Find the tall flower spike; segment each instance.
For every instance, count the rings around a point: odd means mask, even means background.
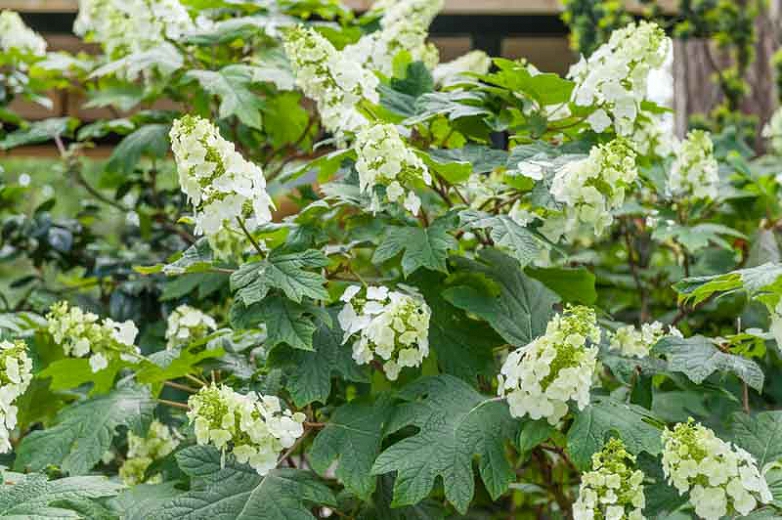
[[[188,344],[203,338],[216,329],[217,325],[214,319],[210,316],[195,308],[185,305],[180,305],[168,316],[166,334],[167,344],[167,348],[170,349],[184,344]]]
[[[70,307],[67,302],[63,301],[53,305],[47,317],[48,329],[56,344],[61,345],[66,356],[81,358],[89,355],[89,362],[93,373],[105,369],[114,359],[135,362],[140,350],[134,343],[138,330],[135,324],[130,320],[120,323],[107,318],[100,322],[97,315],[84,311],[78,307]]]
[[[203,118],[187,115],[175,121],[170,133],[181,188],[193,205],[195,215],[196,233],[206,235],[211,241],[224,229],[240,230],[239,219],[246,220],[250,228],[271,221],[273,203],[266,190],[266,182],[260,167],[242,157],[231,142],[224,139],[214,125]]]
[[[645,323],[641,326],[640,330],[631,325],[623,326],[619,328],[611,336],[609,347],[612,350],[617,350],[626,356],[641,358],[648,356],[650,350],[660,339],[666,335],[663,324],[659,322]],[[681,333],[675,327],[671,327],[667,335],[681,337]]]
[[[645,500],[643,485],[644,473],[635,468],[635,457],[627,452],[621,440],[611,438],[600,452],[594,454],[592,458],[592,471],[582,474],[579,496],[573,507],[573,520],[592,520],[596,519],[617,520],[644,520],[643,511]]]
[[[321,119],[326,129],[334,133],[339,137],[345,132],[356,132],[367,124],[366,118],[356,110],[356,106],[363,98],[375,104],[380,101],[376,89],[379,83],[377,77],[349,58],[344,52],[338,52],[330,42],[313,29],[299,26],[286,33],[284,45],[294,71],[297,85],[302,89],[305,95],[316,102]]]
[[[292,447],[296,440],[303,435],[304,414],[282,410],[279,398],[272,396],[263,396],[257,393],[241,394],[224,385],[216,385],[214,383],[189,398],[188,404],[190,408],[187,414],[195,429],[197,443],[201,445],[210,444],[225,453],[230,451],[240,463],[247,463],[256,470],[259,475],[264,475],[276,467],[278,457],[282,450]]]
[[[89,40],[101,44],[110,57],[116,59],[126,55],[151,50],[170,40],[176,40],[183,35],[193,31],[195,26],[185,7],[177,0],[80,0],[79,13],[74,26],[74,32],[81,36],[87,36]]]
[[[143,483],[155,484],[162,481],[161,475],[157,474],[146,479],[147,469],[156,461],[162,459],[172,453],[180,443],[173,435],[169,427],[155,419],[151,423],[146,436],[141,437],[129,431],[127,436],[128,444],[127,458],[119,469],[119,476],[126,485],[131,486]]]
[[[597,345],[601,336],[594,311],[586,307],[578,306],[566,309],[564,313],[556,315],[548,324],[545,334],[525,346],[510,353],[503,365],[499,376],[498,395],[507,398],[511,414],[520,418],[528,415],[534,420],[545,418],[554,426],[568,413],[568,401],[575,401],[580,411],[589,404],[592,379],[596,364],[597,347],[588,345],[588,340]]]
[[[47,47],[46,41],[39,34],[27,27],[17,12],[6,10],[0,11],[0,51],[7,52],[14,50],[23,53],[38,56],[45,56]]]
[[[377,0],[372,6],[371,13],[382,12],[380,23],[382,27],[388,27],[405,20],[411,20],[419,24],[424,27],[428,27],[445,4],[445,0]]]
[[[484,51],[478,50],[473,50],[449,62],[440,64],[436,66],[433,72],[433,78],[436,84],[441,85],[446,85],[456,80],[462,75],[466,73],[486,74],[490,70],[492,62],[490,57]]]
[[[695,199],[717,199],[719,183],[718,164],[714,156],[712,140],[707,132],[700,130],[693,130],[687,135],[686,139],[677,146],[675,159],[672,166],[667,186],[669,192],[674,196]]]
[[[377,71],[386,76],[392,76],[394,60],[400,52],[407,52],[413,61],[421,61],[430,69],[435,67],[439,59],[438,50],[431,44],[426,42],[428,35],[427,28],[414,20],[406,19],[364,36],[357,43],[346,46],[343,51],[346,58],[355,63],[359,63],[368,69]]]
[[[638,176],[635,153],[623,139],[616,139],[608,143],[595,146],[590,150],[589,157],[567,163],[556,172],[550,190],[555,200],[565,205],[564,221],[561,231],[569,237],[577,237],[586,227],[591,227],[595,235],[600,236],[613,221],[612,211],[618,208],[624,203],[625,193]]]
[[[613,32],[608,42],[599,47],[589,58],[583,58],[569,70],[568,77],[577,82],[571,98],[578,106],[596,106],[599,108],[586,120],[595,132],[602,132],[613,125],[616,135],[629,136],[633,133],[634,127],[647,93],[647,79],[650,71],[663,65],[670,46],[670,40],[658,25],[648,22],[641,22],[637,24],[633,23]]]
[[[388,201],[400,203],[415,216],[420,209],[421,201],[410,187],[413,183],[422,182],[430,186],[432,178],[425,164],[402,140],[395,126],[390,124],[379,124],[364,129],[357,135],[354,145],[357,154],[356,169],[359,175],[360,190],[371,194],[372,200],[371,211],[380,210],[380,201],[374,187],[385,186],[385,197]]]
[[[756,508],[758,503],[769,504],[773,498],[766,481],[760,472],[753,456],[741,448],[719,439],[712,430],[690,419],[687,423],[679,423],[672,430],[666,429],[663,433],[662,469],[667,479],[681,494],[689,492],[689,498],[698,516],[707,520],[717,520],[725,516],[746,515]]]
[[[32,379],[32,362],[27,353],[27,346],[22,340],[12,341],[0,341],[0,453],[7,453],[11,451],[12,447],[10,443],[10,431],[16,427],[17,419],[17,407],[12,403],[25,392]]]
[[[345,304],[338,316],[339,323],[344,332],[343,344],[357,333],[359,337],[353,341],[353,359],[360,364],[368,364],[378,357],[389,380],[396,380],[402,368],[419,366],[429,353],[428,331],[431,313],[430,309],[423,299],[417,296],[389,290],[385,287],[369,287],[361,294],[361,287],[351,286],[346,289],[341,298]]]

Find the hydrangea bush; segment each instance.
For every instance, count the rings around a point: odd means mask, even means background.
[[[573,518],[578,519],[782,518],[782,391],[777,383],[782,355],[782,293],[780,115],[765,130],[773,153],[757,158],[730,127],[715,135],[697,127],[679,139],[663,126],[667,109],[649,100],[648,85],[672,45],[664,30],[651,22],[625,24],[561,78],[522,60],[493,59],[478,50],[441,64],[426,31],[444,2],[432,0],[382,0],[360,15],[333,1],[228,2],[91,0],[82,2],[75,30],[101,50],[92,56],[55,53],[13,13],[0,14],[0,148],[50,144],[57,159],[45,165],[54,182],[7,161],[0,184],[0,518],[297,519]],[[112,117],[88,122],[65,117],[26,122],[10,111],[11,99],[39,99],[50,88],[67,89]],[[87,149],[116,142],[108,159],[95,159]]]

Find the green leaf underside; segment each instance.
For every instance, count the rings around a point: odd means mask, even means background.
[[[731,372],[758,392],[762,391],[764,380],[764,374],[760,367],[752,360],[736,355],[723,352],[708,339],[702,336],[696,336],[684,339],[670,336],[662,339],[654,348],[653,352],[664,355],[668,363],[668,370],[683,373],[696,384],[700,384],[713,373],[722,371]]]

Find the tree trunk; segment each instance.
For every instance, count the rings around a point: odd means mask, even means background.
[[[674,87],[675,128],[678,136],[682,137],[686,132],[690,116],[697,114],[709,114],[713,108],[722,101],[723,96],[713,77],[717,71],[716,67],[723,68],[731,64],[730,58],[725,52],[721,52],[714,43],[704,39],[690,39],[674,41],[674,63],[673,67]],[[755,48],[756,55],[745,76],[751,91],[742,101],[740,109],[743,113],[756,115],[759,119],[755,142],[750,144],[759,152],[763,152],[764,142],[760,134],[763,127],[768,121],[778,105],[778,95],[774,68],[772,62],[773,53],[779,48],[778,35],[779,18],[782,11],[782,0],[770,0],[768,8],[755,19],[757,41]]]

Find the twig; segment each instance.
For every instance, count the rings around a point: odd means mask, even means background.
[[[186,410],[189,410],[189,406],[186,404],[159,398],[157,400],[158,403],[167,405],[173,407]]]
[[[173,382],[174,381],[166,381],[165,380],[164,385],[191,393],[197,393],[199,390],[189,386]]]
[[[261,257],[264,257],[265,255],[262,249],[259,244],[248,230],[242,218],[237,216],[236,219],[240,226],[242,230],[255,249]]]

